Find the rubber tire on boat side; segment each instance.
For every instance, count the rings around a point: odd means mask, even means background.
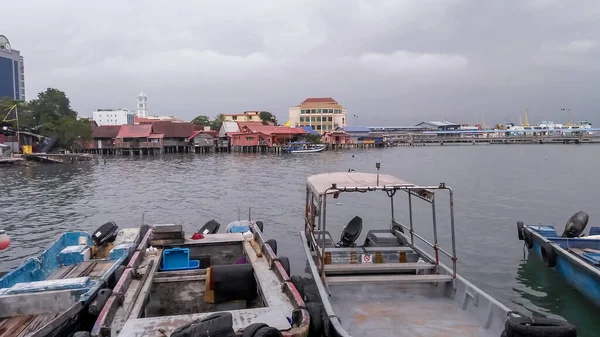
[[[557,261],[557,257],[554,249],[551,244],[546,242],[541,247],[541,253],[543,260],[547,267],[551,268],[556,266]]]
[[[302,298],[304,302],[305,301],[306,301],[305,291],[304,286],[304,282],[302,277],[297,275],[291,277],[291,281]]]
[[[306,304],[306,308],[309,313],[310,317],[310,322],[308,334],[308,337],[318,337],[322,336],[323,332],[323,315],[324,309],[321,303],[310,302]]]
[[[268,325],[264,323],[253,323],[248,326],[243,330],[242,337],[253,337],[258,330],[264,327],[268,327]]]
[[[267,326],[259,329],[254,333],[253,337],[283,337],[283,335],[279,329],[273,327]]]
[[[265,243],[269,245],[271,248],[274,254],[277,255],[277,241],[274,239],[267,239]]]
[[[265,232],[263,230],[264,226],[263,221],[256,221],[255,223],[260,230],[262,234],[263,233]]]
[[[279,262],[281,263],[284,270],[285,270],[289,278],[290,272],[291,274],[289,258],[285,256],[282,256],[278,258]]]
[[[505,324],[506,335],[509,337],[525,336],[534,337],[577,337],[576,326],[564,321],[553,319],[541,318],[519,317],[507,320]]]
[[[506,330],[503,330],[500,336],[501,337],[508,337]]]
[[[72,337],[89,337],[91,336],[90,332],[86,331],[79,331],[75,333],[74,333]]]
[[[533,238],[531,232],[528,231],[524,231],[524,240],[526,244],[528,249],[534,248],[533,247]]]
[[[524,222],[522,221],[517,221],[518,237],[519,240],[523,241],[524,239],[523,230],[524,226]]]

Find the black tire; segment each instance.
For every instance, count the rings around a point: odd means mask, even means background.
[[[268,325],[263,323],[253,323],[248,326],[243,330],[242,337],[253,337],[258,330],[264,327],[268,327]]]
[[[534,248],[533,247],[533,240],[531,232],[527,231],[525,231],[524,234],[524,240],[528,249]]]
[[[576,327],[568,322],[554,319],[540,318],[519,317],[507,320],[505,324],[505,329],[507,336],[514,336],[547,337],[577,337]]]
[[[264,225],[262,221],[256,221],[255,223],[258,228],[260,229],[261,233],[264,233],[264,229],[263,231]]]
[[[541,247],[541,253],[543,260],[547,267],[552,268],[556,266],[557,261],[557,257],[554,249],[551,244],[546,242]]]
[[[291,277],[291,280],[296,289],[304,301],[306,302],[305,292],[303,278],[297,275]]]
[[[267,326],[259,329],[254,333],[253,337],[283,337],[283,335],[279,329],[273,327]]]
[[[524,225],[523,221],[517,221],[518,237],[519,240],[523,241],[524,239],[523,231]]]
[[[310,317],[310,322],[308,334],[308,337],[315,337],[322,336],[323,332],[323,316],[324,310],[322,304],[313,302],[308,302],[310,303],[306,303],[306,308],[309,313]]]
[[[274,239],[268,239],[265,243],[269,245],[271,248],[274,254],[277,255],[277,241]]]
[[[288,257],[282,256],[278,258],[280,263],[282,264],[283,268],[286,272],[288,276],[289,277],[291,273],[290,268],[290,263]]]
[[[503,330],[500,336],[501,337],[508,337],[506,330]]]
[[[120,279],[124,272],[127,266],[121,265],[117,267],[114,273],[115,280],[114,283],[116,285]]]
[[[89,337],[91,336],[90,332],[84,331],[77,331],[79,332],[75,332],[72,337]]]

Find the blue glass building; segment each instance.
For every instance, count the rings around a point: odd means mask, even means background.
[[[8,39],[4,35],[0,35],[0,99],[9,98],[19,100],[25,100],[24,63],[19,51],[12,48]]]

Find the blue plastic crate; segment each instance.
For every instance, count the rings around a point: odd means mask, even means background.
[[[171,271],[182,270],[199,269],[199,260],[190,260],[190,254],[188,248],[171,248],[163,251],[162,266],[161,271]]]

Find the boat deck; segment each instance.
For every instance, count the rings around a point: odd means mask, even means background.
[[[0,337],[24,337],[36,331],[62,314],[62,310],[58,312],[38,314],[36,315],[21,315],[4,318],[0,318]],[[88,261],[76,265],[62,266],[56,269],[46,280],[53,280],[75,278],[87,276],[93,279],[98,279],[102,277],[114,263],[114,261]]]
[[[212,234],[199,241],[188,240],[179,246],[188,248],[227,243],[237,243],[241,246],[253,268],[257,282],[258,290],[264,306],[260,307],[234,310],[212,310],[208,312],[194,312],[194,308],[190,306],[185,314],[181,309],[178,314],[149,317],[145,315],[150,311],[148,298],[153,296],[149,289],[158,282],[162,283],[176,278],[180,278],[182,282],[192,280],[199,291],[193,294],[186,291],[192,300],[199,303],[203,302],[205,278],[206,271],[202,270],[170,272],[157,272],[157,267],[160,263],[160,250],[157,256],[147,256],[141,264],[146,266],[150,260],[154,260],[153,267],[149,272],[146,280],[130,285],[125,295],[125,305],[117,310],[111,329],[114,335],[133,337],[140,336],[168,336],[178,327],[218,311],[229,311],[233,317],[234,330],[242,329],[253,323],[264,323],[282,330],[289,330],[291,326],[288,320],[294,308],[289,299],[280,291],[281,283],[276,274],[269,268],[269,264],[264,255],[259,256],[251,243],[245,240],[241,234]],[[139,270],[141,275],[147,272]],[[160,274],[169,274],[167,277]],[[183,276],[174,276],[179,273]]]
[[[329,300],[343,327],[354,337],[375,336],[439,337],[444,336],[487,337],[499,337],[492,331],[483,329],[480,322],[468,311],[461,309],[457,303],[443,294],[441,289],[430,284],[421,283],[415,284],[350,284],[330,285],[331,296]]]

